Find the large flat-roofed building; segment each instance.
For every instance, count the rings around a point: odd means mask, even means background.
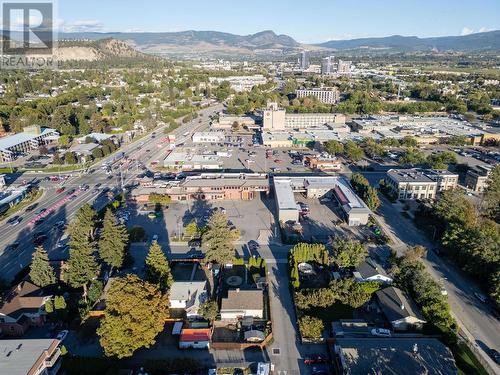
[[[387,173],[385,179],[386,184],[391,187],[392,190],[399,199],[413,200],[414,199],[433,199],[436,197],[437,187],[437,182],[419,169],[390,169]]]
[[[42,145],[48,144],[50,141],[57,140],[59,134],[55,129],[45,128],[38,126],[32,126],[23,128],[23,132],[6,137],[0,138],[0,161],[5,162],[9,162],[15,159],[19,155],[38,149]]]
[[[218,121],[214,121],[211,126],[214,129],[231,129],[235,123],[240,126],[244,126],[252,128],[256,126],[255,119],[249,116],[240,116],[226,115],[221,113],[219,116]]]
[[[288,215],[288,211],[292,212],[292,200],[297,207],[293,193],[305,193],[307,198],[313,198],[332,197],[338,202],[344,216],[343,219],[351,226],[366,225],[371,212],[364,202],[356,195],[345,178],[336,176],[321,176],[287,177],[275,176],[273,180],[275,189],[276,199],[279,200],[282,194],[283,206],[288,207],[288,210],[283,210],[283,216],[280,215],[279,204],[278,207],[278,217],[279,221],[284,221],[291,220],[292,214]],[[276,189],[277,183],[279,188]]]
[[[327,104],[335,104],[339,102],[340,98],[340,94],[338,89],[334,87],[332,88],[328,88],[320,89],[322,88],[304,89],[299,89],[295,91],[297,98],[302,98],[311,96],[317,98],[321,102]]]
[[[263,85],[267,83],[267,78],[260,74],[255,75],[241,76],[217,77],[209,77],[209,82],[215,84],[219,84],[223,82],[229,82],[231,88],[237,92],[250,91],[254,86]]]
[[[198,154],[194,154],[187,152],[181,152],[171,151],[164,160],[163,165],[167,169],[175,171],[206,170],[217,170],[222,168],[222,164],[221,160],[219,156],[213,154],[207,155]]]
[[[488,165],[480,165],[473,169],[468,170],[465,177],[465,186],[469,189],[473,190],[475,192],[483,192],[486,188],[488,184],[488,179],[492,171],[492,167]]]
[[[132,198],[138,202],[147,202],[150,193],[168,194],[173,201],[189,201],[198,199],[207,200],[249,200],[253,199],[261,193],[269,193],[269,182],[267,174],[249,173],[202,173],[195,176],[188,176],[184,181],[168,181],[156,183],[154,182],[148,183],[143,186],[132,191]]]
[[[225,138],[225,136],[224,132],[218,131],[220,132],[195,132],[192,137],[192,141],[195,143],[220,143],[224,142]]]
[[[290,148],[293,144],[293,140],[291,135],[287,132],[269,132],[265,131],[267,132],[262,132],[262,142],[265,147],[274,148]]]
[[[61,351],[59,347],[60,341],[56,339],[20,339],[18,340],[0,340],[0,350],[2,354],[0,357],[0,373],[7,375],[54,375],[58,373],[61,365],[60,357]]]
[[[437,339],[420,337],[406,338],[367,338],[357,337],[349,338],[336,338],[332,351],[335,355],[335,360],[341,370],[339,374],[387,374],[400,375],[415,374],[438,375],[457,375],[458,373],[452,351]]]
[[[263,112],[263,130],[280,131],[298,129],[303,129],[319,127],[330,124],[345,124],[345,115],[337,113],[286,113],[285,109],[279,108],[277,103],[269,103],[267,108]]]
[[[278,214],[278,218],[280,222],[289,222],[287,221],[298,222],[299,220],[299,210],[297,206],[297,203],[294,197],[294,193],[291,187],[291,179],[275,179],[274,182],[275,197],[277,210]]]

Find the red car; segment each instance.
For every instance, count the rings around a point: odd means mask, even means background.
[[[56,192],[57,193],[62,193],[65,189],[65,187],[61,187],[57,189]]]
[[[274,160],[274,162],[279,164],[284,162],[282,161],[284,160],[279,159],[275,159],[277,160]]]

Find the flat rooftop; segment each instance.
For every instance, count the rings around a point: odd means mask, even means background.
[[[433,180],[420,170],[416,169],[390,169],[387,173],[391,178],[399,182],[414,182],[431,183],[435,181]]]
[[[291,185],[291,181],[286,179],[275,179],[274,182],[275,193],[278,207],[281,210],[297,210],[297,204],[295,200],[293,191]]]
[[[0,150],[6,150],[22,143],[27,142],[34,139],[38,137],[47,135],[55,131],[55,129],[47,128],[41,128],[40,133],[32,132],[28,132],[30,131],[15,134],[7,137],[0,138]]]
[[[415,374],[438,375],[456,375],[458,371],[452,353],[446,346],[436,339],[430,338],[338,338],[335,345],[340,347],[344,371],[349,374],[387,374],[400,375]]]
[[[52,339],[10,339],[8,340],[0,340],[0,373],[7,375],[27,375],[30,371],[32,367],[46,349],[47,350],[53,345],[57,345],[60,340]]]

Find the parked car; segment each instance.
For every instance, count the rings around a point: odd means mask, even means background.
[[[64,340],[67,336],[69,332],[68,330],[63,330],[61,331],[57,334],[56,339],[60,340],[61,342],[64,341]]]
[[[62,193],[65,189],[65,187],[58,187],[60,188],[56,189],[56,193]]]
[[[483,294],[476,292],[474,292],[474,295],[480,302],[485,303],[486,303],[487,299]]]
[[[156,234],[154,234],[152,238],[152,243],[154,243],[152,244],[157,243],[159,236]]]
[[[381,337],[391,337],[391,331],[387,329],[379,328],[375,328],[371,330],[371,334],[374,336]]]
[[[308,365],[316,363],[326,363],[328,360],[326,356],[321,354],[313,354],[304,358],[304,364]]]
[[[192,239],[188,241],[188,246],[191,247],[201,247],[201,239]]]

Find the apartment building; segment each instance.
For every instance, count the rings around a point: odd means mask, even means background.
[[[340,93],[337,88],[333,87],[334,88],[327,88],[321,89],[317,88],[309,89],[299,89],[295,91],[297,98],[311,97],[315,97],[321,102],[327,104],[335,104],[339,102],[340,98]]]
[[[436,170],[432,169],[430,170],[425,170],[424,173],[427,173],[428,177],[432,179],[437,182],[437,192],[441,192],[453,189],[457,187],[458,183],[459,175],[455,173],[451,172],[447,170]]]
[[[476,168],[468,170],[465,177],[465,186],[475,192],[482,192],[486,189],[489,177],[492,171],[492,167],[488,165],[483,165],[481,166],[477,166]]]
[[[279,130],[306,129],[310,128],[321,127],[326,124],[340,124],[345,123],[345,115],[336,113],[286,113],[285,109],[279,108],[277,103],[268,103],[268,107],[263,112],[263,129],[268,130]]]
[[[351,69],[352,61],[344,61],[339,59],[337,66],[337,73],[346,75],[351,73]]]
[[[20,155],[25,154],[33,150],[37,150],[42,145],[48,144],[50,141],[57,140],[59,134],[55,129],[45,128],[38,126],[30,126],[24,128],[22,133],[18,133],[7,137],[0,138],[0,162],[9,162],[15,159]]]
[[[414,200],[415,199],[435,199],[437,190],[438,183],[422,171],[417,169],[390,169],[387,173],[385,179],[386,184],[391,187],[392,191],[397,195],[398,199]]]
[[[3,353],[0,356],[0,373],[7,375],[55,375],[59,372],[61,365],[61,351],[59,345],[61,340],[55,339],[21,339],[17,340],[0,340],[0,351]]]

